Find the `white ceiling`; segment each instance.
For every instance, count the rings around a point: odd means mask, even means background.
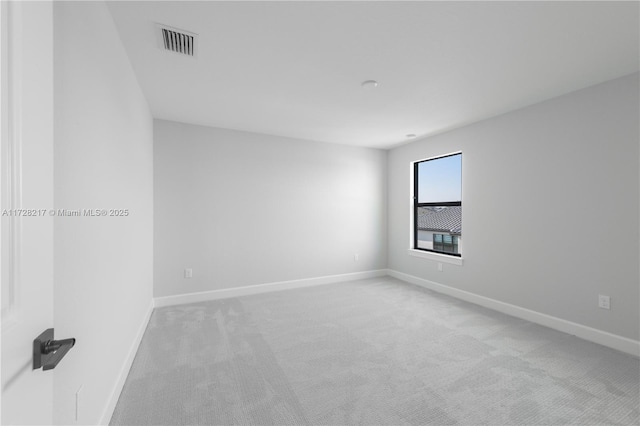
[[[109,7],[139,81],[156,118],[312,140],[371,147],[388,148],[406,141],[405,134],[431,135],[639,70],[639,2],[180,2],[146,1],[142,2],[109,2]],[[199,34],[198,58],[190,58],[163,51],[157,45],[155,21]],[[363,90],[359,83],[372,78],[380,82],[377,89]]]

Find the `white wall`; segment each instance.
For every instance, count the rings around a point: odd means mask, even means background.
[[[82,385],[78,424],[95,424],[100,421],[140,325],[149,309],[152,295],[153,211],[152,119],[106,5],[101,2],[55,2],[54,10],[55,147],[54,151],[55,207],[61,209],[130,209],[129,217],[79,217],[56,218],[54,231],[55,327],[57,337],[77,337],[77,344],[54,371],[54,420],[56,424],[75,424],[75,393]]]
[[[637,340],[639,336],[639,158],[639,75],[634,74],[553,99],[539,104],[391,150],[389,154],[389,268],[487,297]],[[459,150],[463,152],[463,206],[464,266],[444,264],[444,272],[437,272],[436,262],[409,256],[410,162]],[[611,296],[611,311],[597,308],[598,293]]]
[[[386,268],[386,151],[299,140],[156,120],[154,126],[154,277],[155,297]],[[183,268],[193,268],[193,279],[183,278]],[[359,253],[359,262],[354,262],[354,253]]]

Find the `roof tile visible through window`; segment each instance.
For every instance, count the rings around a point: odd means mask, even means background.
[[[461,206],[453,206],[449,207],[418,207],[418,229],[425,231],[434,231],[447,232],[453,234],[461,235],[462,231],[461,220]]]

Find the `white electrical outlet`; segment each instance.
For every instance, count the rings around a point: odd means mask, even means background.
[[[358,262],[359,260],[359,253],[354,253],[354,262]]]
[[[192,278],[193,276],[193,269],[191,268],[186,268],[184,271],[184,277],[187,278]]]
[[[598,298],[598,304],[599,308],[606,309],[610,309],[610,297],[605,295],[599,295]]]
[[[440,262],[438,262],[438,271],[443,271],[443,264]]]

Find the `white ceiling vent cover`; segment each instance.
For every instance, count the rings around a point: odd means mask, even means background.
[[[159,47],[164,50],[196,58],[198,35],[187,31],[160,24],[156,24]]]

